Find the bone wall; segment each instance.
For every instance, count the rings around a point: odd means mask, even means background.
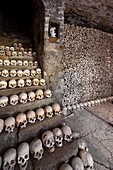
[[[60,99],[62,104],[64,106],[66,106],[76,104],[80,102],[88,101],[88,100],[111,96],[112,94],[113,72],[112,74],[113,66],[113,35],[95,29],[83,27],[74,26],[74,25],[65,24],[65,29],[64,46],[62,60],[61,60],[63,68],[63,72],[61,74],[60,72],[60,77],[58,82],[56,86],[55,93],[56,97]],[[58,91],[62,92],[61,96],[58,95]]]

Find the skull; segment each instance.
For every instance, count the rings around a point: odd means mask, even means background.
[[[35,57],[36,57],[36,52],[33,52],[32,56]],[[36,60],[36,62],[37,62],[37,61]]]
[[[17,52],[15,51],[14,51],[10,54],[13,56],[17,56]]]
[[[45,80],[44,79],[40,79],[39,84],[42,86],[46,85],[45,84]]]
[[[63,145],[63,135],[61,129],[57,128],[55,128],[52,130],[54,137],[56,146],[58,147],[62,147]]]
[[[84,165],[85,170],[94,170],[94,164],[93,159],[90,153],[84,150],[81,150],[79,153],[79,157],[80,157]]]
[[[13,77],[17,76],[16,75],[16,70],[11,70],[10,72],[10,76]]]
[[[18,46],[16,42],[13,44],[14,48],[16,48]]]
[[[28,111],[26,117],[27,115],[27,121],[30,123],[35,123],[36,119],[36,116],[34,111]]]
[[[5,49],[5,47],[4,46],[0,46],[0,51],[4,51]]]
[[[42,108],[38,108],[36,111],[36,116],[39,121],[40,121],[44,120],[45,116],[44,109]]]
[[[27,52],[25,50],[23,53],[24,56],[27,56]]]
[[[44,91],[44,95],[46,98],[50,98],[52,95],[52,93],[50,89],[47,89]]]
[[[6,56],[11,56],[11,51],[6,51],[5,55],[6,53]]]
[[[21,46],[20,50],[23,54],[24,51],[24,48],[22,47]]]
[[[0,107],[4,107],[8,105],[8,97],[4,96],[3,96],[1,97],[0,98]]]
[[[88,151],[88,147],[86,142],[83,138],[79,138],[81,139],[78,139],[77,144],[78,142],[78,149],[83,150],[84,150]]]
[[[84,166],[82,160],[78,157],[73,157],[71,161],[71,165],[73,169],[74,170],[84,170]]]
[[[4,120],[2,119],[0,119],[0,133],[3,131],[4,127]]]
[[[17,62],[17,66],[22,66],[22,60],[18,60]]]
[[[20,51],[19,50],[17,54],[19,54],[17,55],[21,57],[22,56],[22,52]]]
[[[41,75],[41,69],[39,68],[36,69],[36,74]]]
[[[18,47],[21,48],[22,48],[22,43],[18,43]]]
[[[72,141],[72,131],[70,127],[64,124],[61,129],[61,130],[63,134],[63,139],[68,142]]]
[[[44,151],[41,140],[39,139],[34,139],[30,144],[30,151],[34,158],[39,160],[42,159],[42,158]]]
[[[24,76],[23,75],[23,71],[22,70],[18,70],[17,72],[17,76],[20,77]]]
[[[59,170],[73,170],[71,166],[67,163],[62,163],[60,166]]]
[[[5,119],[4,123],[5,127],[5,131],[9,133],[13,132],[13,131],[15,127],[15,118],[13,117],[7,117],[9,118]]]
[[[10,65],[10,61],[8,60],[4,60],[4,66],[9,66]]]
[[[7,82],[3,80],[1,81],[0,82],[0,89],[6,89],[7,87]]]
[[[7,45],[5,48],[5,51],[9,51],[10,49],[9,45],[8,47]]]
[[[24,60],[23,63],[24,66],[28,66],[28,61],[26,60]]]
[[[8,77],[9,75],[9,74],[8,70],[2,70],[2,74],[1,72],[2,77]]]
[[[39,79],[35,78],[32,80],[34,86],[38,86],[39,84]]]
[[[25,84],[23,79],[19,79],[17,82],[18,87],[21,87],[19,88],[24,87]]]
[[[15,94],[15,95],[10,96],[10,104],[12,105],[16,105],[17,104],[19,99],[18,95]]]
[[[35,76],[36,75],[36,71],[35,70],[31,70],[31,76]]]
[[[34,50],[32,48],[28,48],[30,49],[28,50],[32,52]]]
[[[32,102],[35,100],[35,93],[33,92],[29,92],[28,95],[28,99],[31,103]]]
[[[51,106],[46,106],[44,109],[44,111],[46,115],[46,117],[51,118],[53,115],[53,110]]]
[[[32,83],[31,79],[26,79],[25,82],[26,87],[27,86],[31,86],[32,84]]]
[[[16,66],[16,60],[11,60],[11,63],[10,61],[11,66]]]
[[[34,61],[34,66],[38,66],[38,61]]]
[[[3,50],[1,51],[0,52],[0,56],[5,56],[5,51]]]
[[[28,64],[29,66],[33,66],[33,61],[29,61]]]
[[[23,75],[26,76],[30,76],[30,70],[27,69],[23,71]]]
[[[14,170],[15,168],[16,161],[16,157],[17,153],[16,154],[16,149],[12,148],[9,149],[4,153],[3,158],[3,170]]]
[[[0,59],[0,66],[4,65],[3,64],[3,60]]]
[[[42,135],[42,140],[43,144],[46,148],[48,151],[48,152],[52,153],[50,152],[54,152],[55,148],[54,144],[55,145],[54,137],[52,132],[48,130],[49,131],[45,131]]]
[[[26,54],[30,57],[32,57],[32,52],[30,51]]]
[[[22,170],[26,170],[28,165],[29,155],[29,144],[25,142],[24,142],[20,144],[17,150],[18,154],[17,162],[19,165],[19,169]]]
[[[12,89],[16,87],[16,80],[13,79],[9,81],[9,88],[13,88]]]
[[[37,97],[35,98],[40,100],[44,98],[43,90],[40,89],[35,92],[36,96]]]
[[[55,104],[52,104],[53,113],[56,115],[60,115],[61,113],[61,109],[59,104],[57,103],[53,103]]]
[[[14,51],[14,47],[13,46],[9,48],[12,53]]]
[[[21,129],[26,127],[27,121],[26,114],[22,113],[19,113],[16,117],[16,123],[17,127],[20,127]]]
[[[24,92],[19,94],[19,99],[20,103],[24,104],[27,103],[27,94]]]

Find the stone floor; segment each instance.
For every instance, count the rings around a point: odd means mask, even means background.
[[[73,131],[79,132],[81,137],[84,137],[89,147],[89,151],[92,155],[94,159],[95,165],[95,170],[113,170],[113,129],[112,125],[113,115],[113,104],[109,103],[105,103],[107,104],[102,104],[98,106],[93,107],[78,111],[76,110],[72,112],[74,113],[66,118],[65,117],[65,122],[69,125],[71,126]]]

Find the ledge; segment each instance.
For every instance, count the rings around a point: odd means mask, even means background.
[[[6,81],[14,79],[14,80],[25,79],[30,79],[37,78],[41,78],[39,74],[39,76],[37,75],[33,76],[28,76],[16,77],[18,76],[13,77],[7,76],[9,77],[0,77],[0,80],[2,80]]]
[[[36,69],[38,67],[36,66],[0,66],[0,70],[5,70],[3,69],[10,70],[21,70],[30,69],[28,70]]]

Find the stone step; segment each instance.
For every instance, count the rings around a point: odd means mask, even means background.
[[[0,66],[0,70],[6,70],[4,69],[9,70],[23,70],[27,69],[32,70],[37,68],[37,66]]]

